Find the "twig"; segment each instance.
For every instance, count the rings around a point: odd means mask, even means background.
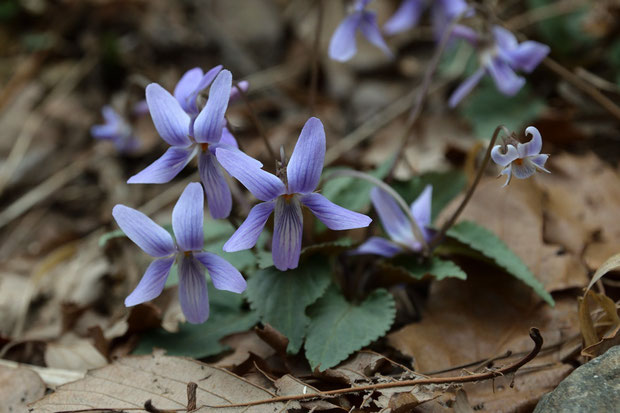
[[[348,176],[365,180],[375,185],[386,192],[398,203],[410,222],[411,227],[416,239],[420,242],[424,256],[428,256],[429,251],[429,247],[418,224],[412,214],[407,204],[395,190],[384,182],[366,173],[348,169],[346,170],[339,170],[332,173],[323,180],[327,181],[339,177]]]
[[[577,88],[588,95],[601,106],[620,121],[620,107],[616,105],[613,101],[606,96],[597,89],[573,73],[551,58],[547,57],[543,62],[544,65]]]
[[[317,5],[318,9],[317,14],[317,21],[315,29],[315,35],[312,49],[311,62],[311,75],[310,84],[309,103],[308,103],[310,114],[315,115],[316,107],[315,109],[317,91],[318,85],[319,59],[320,54],[319,51],[324,11],[323,2],[322,0],[317,0]]]
[[[499,135],[500,131],[505,130],[504,126],[500,125],[495,130],[486,151],[485,156],[479,169],[475,179],[458,208],[446,222],[442,226],[429,243],[430,250],[434,249],[442,240],[446,233],[455,222],[471,198],[477,186],[480,181],[488,163],[489,162],[492,149]]]
[[[506,23],[506,27],[512,31],[516,30],[520,30],[535,23],[555,17],[571,13],[575,11],[586,4],[587,0],[561,0],[546,5],[529,9],[525,12],[510,19]]]
[[[473,382],[481,381],[491,379],[513,373],[536,357],[543,345],[543,339],[538,328],[531,327],[529,335],[534,342],[534,349],[522,359],[518,361],[500,369],[483,373],[466,376],[435,378],[416,379],[354,387],[321,392],[317,394],[302,394],[298,395],[277,397],[268,399],[236,404],[208,406],[200,406],[214,409],[219,408],[225,408],[246,407],[264,404],[311,399],[318,397],[330,396],[365,391],[372,391],[389,388],[434,384],[451,384]]]
[[[436,49],[424,75],[420,89],[412,111],[408,119],[404,132],[401,136],[400,143],[392,164],[386,178],[388,181],[392,178],[396,168],[405,149],[410,136],[422,110],[425,101],[431,84],[432,78],[439,64],[442,55],[450,40],[453,29],[460,20],[462,13],[450,22],[443,34],[440,43]]]
[[[197,401],[196,397],[197,385],[195,382],[189,382],[187,386],[187,395],[188,399],[187,406],[187,411],[190,412],[196,410],[196,405]]]
[[[275,161],[278,159],[275,152],[272,147],[268,139],[265,131],[252,105],[245,92],[239,86],[236,82],[234,86],[237,89],[245,104],[248,110],[252,122],[263,140],[271,158]]]
[[[213,409],[246,407],[274,403],[304,400],[365,391],[372,391],[389,388],[406,387],[434,384],[452,384],[473,382],[477,382],[504,376],[511,373],[515,373],[523,366],[534,359],[541,350],[543,343],[543,339],[538,328],[532,327],[529,334],[534,343],[534,348],[522,359],[497,370],[466,376],[430,378],[407,380],[346,388],[322,392],[276,397],[269,399],[260,400],[244,403],[224,405],[201,405],[197,408],[208,408]],[[80,413],[93,412],[103,410],[111,410],[120,411],[125,410],[130,411],[142,410],[142,408],[125,408],[121,409],[103,408],[88,408],[90,409],[73,410],[57,412],[55,413]],[[166,412],[183,412],[188,410],[185,408],[174,409],[166,410]]]

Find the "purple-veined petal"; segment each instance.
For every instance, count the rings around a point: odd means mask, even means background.
[[[463,98],[467,96],[480,81],[485,74],[484,68],[479,68],[476,72],[469,77],[454,91],[449,99],[449,107],[454,108]]]
[[[508,96],[513,96],[522,88],[525,83],[525,79],[517,75],[511,67],[504,61],[498,58],[493,58],[488,61],[486,67],[496,86],[500,92]]]
[[[511,66],[528,73],[532,72],[545,58],[549,54],[550,50],[549,46],[533,41],[527,41],[522,43],[515,49],[504,53],[504,55],[508,60]]]
[[[462,0],[435,0],[436,7],[440,7],[444,15],[450,20],[451,20],[457,17],[462,13],[466,12],[468,7],[466,1]],[[471,14],[470,12],[465,15],[470,16]]]
[[[432,185],[427,185],[421,193],[417,198],[411,205],[410,209],[412,214],[418,225],[422,231],[426,239],[428,239],[426,227],[430,225],[431,221],[432,192],[433,188]]]
[[[199,83],[203,76],[203,70],[198,67],[186,71],[176,85],[173,94],[183,109],[188,113],[192,113],[192,108],[191,99],[195,97],[194,93]]]
[[[538,155],[532,156],[530,159],[532,163],[536,166],[536,168],[541,170],[547,173],[552,173],[544,167],[545,164],[549,156],[550,155],[544,154],[540,154]]]
[[[517,149],[520,158],[524,158],[529,156],[533,156],[539,154],[542,148],[542,138],[540,133],[537,128],[531,126],[526,128],[525,135],[531,135],[532,137],[530,141],[525,143],[520,143],[517,145]]]
[[[219,143],[224,145],[228,145],[238,149],[238,144],[236,138],[232,135],[228,129],[228,128],[224,127],[223,129],[221,138]],[[261,165],[262,167],[262,162]]]
[[[210,215],[215,219],[221,219],[229,216],[232,206],[232,196],[227,182],[224,176],[219,163],[214,155],[208,151],[204,151],[199,154],[198,167],[201,180],[204,186],[204,190],[206,194]]]
[[[196,148],[190,146],[186,148],[172,146],[162,156],[137,174],[131,177],[127,182],[130,184],[144,184],[148,183],[153,184],[162,183],[166,183],[173,179],[190,161],[196,155]]]
[[[406,244],[415,239],[412,230],[410,221],[398,204],[388,193],[374,186],[370,193],[372,203],[382,223],[384,229],[391,239],[399,243]]]
[[[508,165],[507,167],[503,169],[500,173],[500,177],[502,175],[506,175],[507,177],[506,181],[505,182],[502,186],[502,187],[506,187],[510,182],[512,177],[511,166],[513,165]]]
[[[222,69],[222,65],[217,65],[205,73],[198,83],[195,88],[195,93],[194,102],[195,104],[195,99],[197,95],[209,86],[220,72]]]
[[[179,259],[179,299],[182,310],[188,322],[195,324],[199,324],[204,322],[208,319],[209,313],[209,307],[205,274],[204,275],[205,268],[193,255],[188,256],[184,256]]]
[[[385,54],[391,58],[393,57],[393,54],[385,42],[382,35],[377,23],[376,13],[367,11],[363,13],[362,19],[360,23],[360,29],[362,33],[367,40],[374,45],[381,49]]]
[[[146,89],[146,99],[152,119],[156,129],[161,137],[172,146],[188,146],[191,142],[188,137],[189,132],[190,118],[180,105],[178,101],[167,91],[159,85],[155,83],[150,83]]]
[[[155,257],[161,257],[168,256],[176,251],[175,246],[170,234],[143,213],[124,205],[118,204],[113,208],[112,215],[123,232],[146,253]]]
[[[388,35],[392,35],[406,31],[416,26],[419,20],[421,14],[424,8],[424,4],[422,0],[403,0],[396,11],[385,24],[383,28],[384,32]]]
[[[331,59],[343,62],[352,58],[357,53],[356,38],[356,32],[362,20],[362,12],[355,12],[344,19],[334,33],[331,39],[329,47],[329,56]]]
[[[172,226],[178,245],[182,251],[193,251],[202,249],[204,240],[203,228],[204,212],[204,194],[200,183],[194,182],[188,184],[179,198],[173,209],[172,216]]]
[[[492,149],[491,153],[491,157],[494,162],[500,166],[504,167],[508,165],[516,159],[520,157],[517,150],[514,146],[509,144],[505,147],[506,152],[503,151],[502,145],[495,145]]]
[[[232,87],[230,95],[230,102],[234,102],[241,98],[241,92],[245,93],[249,90],[249,82],[245,80],[241,81],[239,81],[236,85]],[[240,93],[239,89],[242,89]]]
[[[318,184],[322,172],[325,155],[326,145],[325,133],[323,125],[319,119],[312,117],[305,123],[287,166],[287,173],[289,193],[307,193],[313,191]]]
[[[357,248],[350,253],[351,255],[370,254],[377,255],[385,257],[390,258],[402,252],[402,248],[390,241],[380,237],[371,237]]]
[[[316,217],[329,228],[333,230],[345,230],[357,228],[367,227],[372,220],[367,216],[344,208],[333,203],[321,194],[315,193],[302,195],[301,201],[305,206],[309,208]]]
[[[476,31],[470,27],[460,24],[455,24],[452,29],[451,38],[457,38],[462,39],[466,41],[475,46],[481,38]]]
[[[216,148],[216,155],[217,159],[227,172],[232,176],[237,179],[258,199],[263,201],[267,201],[271,200],[285,192],[285,187],[281,180],[274,175],[263,170],[257,167],[254,160],[248,160],[249,156],[239,151],[230,150],[226,148]]]
[[[516,178],[521,179],[525,179],[535,174],[536,170],[536,166],[530,159],[526,158],[527,159],[520,160],[520,159],[515,162],[511,163],[511,172]]]
[[[518,42],[514,34],[508,30],[500,26],[495,25],[492,29],[493,34],[497,45],[500,49],[507,51],[517,48]]]
[[[201,262],[205,266],[211,277],[213,284],[216,289],[230,291],[236,293],[241,293],[246,290],[247,285],[246,281],[237,269],[225,259],[215,254],[207,252],[202,252],[194,254],[195,258]]]
[[[303,219],[301,208],[301,203],[294,195],[292,198],[286,199],[280,197],[276,200],[274,219],[274,230],[272,242],[272,254],[275,267],[282,271],[297,268],[300,255],[302,241]]]
[[[159,296],[163,290],[165,283],[176,257],[171,257],[169,258],[163,258],[153,261],[146,270],[142,278],[136,287],[130,295],[125,298],[125,306],[130,307],[149,301]]]
[[[223,251],[228,252],[234,252],[252,248],[256,243],[265,225],[265,224],[275,207],[275,201],[265,202],[255,205],[250,211],[247,218],[224,245],[223,247]]]
[[[122,117],[114,110],[112,106],[108,105],[105,105],[102,109],[102,115],[106,124],[115,124],[121,121],[122,121]]]
[[[196,119],[194,125],[194,136],[196,141],[202,143],[216,143],[220,141],[225,123],[225,114],[229,101],[232,83],[232,75],[230,71],[226,70],[222,70],[215,79],[210,89],[209,96],[206,104]]]

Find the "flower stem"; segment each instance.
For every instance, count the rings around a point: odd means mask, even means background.
[[[238,83],[235,83],[234,86],[238,91],[244,102],[248,110],[252,122],[263,140],[271,158],[275,161],[277,160],[276,153],[271,146],[264,129],[257,115],[246,94],[241,87],[239,87]]]
[[[442,241],[447,231],[451,228],[470,200],[483,175],[485,169],[489,162],[492,149],[501,131],[509,131],[503,125],[499,125],[495,130],[486,151],[485,156],[474,180],[461,203],[457,209],[447,221],[443,224],[441,228],[429,242],[429,249],[432,250]]]
[[[407,204],[404,200],[394,189],[384,182],[373,176],[363,172],[347,169],[345,170],[337,170],[328,175],[324,180],[325,182],[339,177],[351,177],[365,180],[380,188],[390,195],[399,205],[409,220],[414,236],[420,243],[422,247],[423,256],[428,256],[430,250],[428,245],[418,224],[412,214]]]

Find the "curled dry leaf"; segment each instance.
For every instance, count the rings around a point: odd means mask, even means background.
[[[184,409],[187,404],[187,384],[194,381],[197,385],[197,412],[204,413],[214,411],[210,406],[222,406],[259,400],[269,399],[276,396],[274,391],[253,384],[225,370],[190,359],[165,356],[159,352],[149,356],[133,356],[122,358],[105,367],[89,371],[84,379],[58,387],[56,392],[31,405],[31,413],[47,413],[92,408],[119,410],[126,408],[142,408],[147,400],[151,400],[152,405],[162,410],[171,409]],[[279,412],[301,407],[297,402],[265,404],[253,407],[251,411],[259,413],[266,412]],[[238,412],[247,411],[247,407],[227,408],[225,412]]]

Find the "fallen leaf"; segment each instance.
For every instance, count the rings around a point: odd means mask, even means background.
[[[67,334],[56,342],[48,343],[45,352],[45,362],[48,367],[62,369],[78,371],[86,371],[90,369],[101,367],[107,365],[107,360],[95,347],[88,339],[78,338],[71,334]]]
[[[56,392],[31,405],[32,413],[43,413],[90,408],[121,410],[128,408],[142,408],[147,400],[151,400],[152,405],[162,410],[185,408],[187,404],[187,383],[192,382],[197,384],[197,412],[204,413],[214,411],[211,406],[220,406],[269,399],[276,396],[274,392],[251,383],[223,369],[210,366],[200,362],[184,358],[164,356],[161,352],[148,356],[133,356],[122,358],[107,366],[88,372],[84,379],[58,387]],[[281,412],[287,409],[299,408],[299,404],[294,402],[286,403],[279,402],[252,407],[251,412]],[[248,412],[248,407],[226,408],[226,412]]]
[[[46,386],[37,373],[29,369],[20,367],[15,368],[0,366],[0,413],[24,413],[28,412],[27,404],[41,398],[45,393]]]

